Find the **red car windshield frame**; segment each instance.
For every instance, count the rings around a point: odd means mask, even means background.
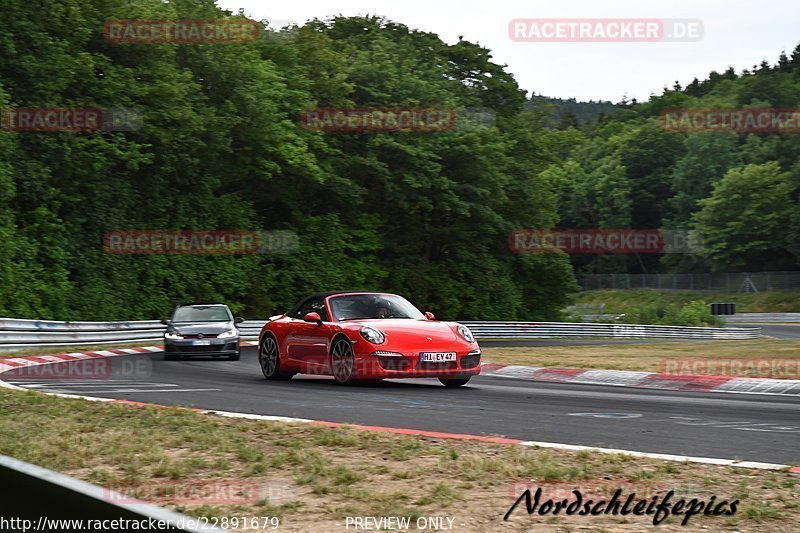
[[[399,298],[407,303],[421,315],[415,319],[425,318],[424,316],[412,303],[397,294],[377,292],[373,293],[353,292],[355,293],[342,293],[328,296],[325,300],[325,304],[327,308],[329,316],[333,322],[343,322],[357,320],[380,320],[380,318],[374,317],[359,317],[340,319],[333,313],[334,309],[332,303],[332,299],[343,297],[366,296],[381,296],[393,298]],[[407,316],[409,317],[396,317],[404,319],[413,320],[416,318],[415,317]]]

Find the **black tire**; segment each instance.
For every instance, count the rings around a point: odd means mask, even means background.
[[[271,335],[265,335],[258,349],[258,358],[261,369],[266,379],[271,380],[288,380],[295,374],[283,372],[280,369],[280,360],[277,342],[275,338]],[[235,357],[238,359],[238,355]]]
[[[352,385],[359,382],[355,377],[355,358],[352,343],[343,337],[336,339],[331,347],[330,360],[330,369],[336,383],[342,385]]]
[[[169,353],[165,352],[163,356],[163,360],[168,361],[173,361],[177,359],[177,357],[176,356]]]
[[[228,356],[228,360],[232,361],[236,361],[240,360],[240,352],[238,352],[236,353]]]
[[[466,377],[464,378],[438,378],[443,385],[448,388],[453,388],[460,387],[466,384],[470,381],[471,377]]]

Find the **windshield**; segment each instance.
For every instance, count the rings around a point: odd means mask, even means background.
[[[172,319],[172,323],[208,322],[226,322],[231,320],[231,316],[226,308],[221,306],[194,306],[192,307],[183,307],[176,309]]]
[[[412,304],[400,296],[388,294],[355,294],[332,297],[330,303],[333,314],[336,320],[341,321],[345,320],[395,318],[408,319],[424,319],[424,315]]]

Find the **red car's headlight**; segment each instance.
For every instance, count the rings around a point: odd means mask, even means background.
[[[460,336],[466,340],[466,341],[471,343],[476,342],[473,335],[469,328],[460,324],[457,326],[457,330]]]
[[[366,326],[365,326],[360,329],[360,333],[363,338],[369,342],[373,344],[383,344],[385,341],[385,337],[383,333],[376,329]]]

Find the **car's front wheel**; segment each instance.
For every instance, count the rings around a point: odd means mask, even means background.
[[[266,334],[258,351],[258,357],[262,372],[267,380],[281,380],[290,379],[294,374],[280,371],[280,360],[278,346],[275,338]]]
[[[240,352],[235,352],[237,353],[228,356],[228,360],[235,361],[240,360]]]
[[[335,380],[339,384],[353,384],[355,381],[354,377],[355,373],[355,359],[353,347],[350,341],[343,338],[339,338],[334,343],[331,350],[330,361],[331,371]]]
[[[439,378],[439,380],[445,387],[452,388],[458,387],[462,386],[466,384],[470,381],[470,376],[465,378]]]

